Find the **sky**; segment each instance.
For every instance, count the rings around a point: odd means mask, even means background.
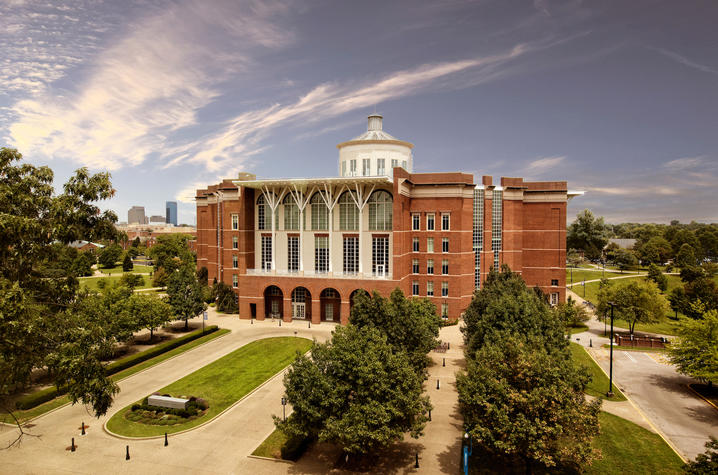
[[[0,0],[0,145],[18,149],[30,163],[52,167],[57,189],[79,167],[111,172],[117,196],[101,206],[115,210],[123,222],[131,205],[145,206],[147,215],[164,215],[165,200],[179,200],[179,222],[195,224],[194,192],[245,170],[263,178],[336,176],[338,155],[336,145],[366,131],[366,116],[375,111],[384,116],[384,129],[395,137],[414,143],[414,172],[464,171],[479,176],[517,176],[538,180],[568,180],[569,189],[587,192],[569,202],[568,221],[586,207],[610,222],[718,222],[718,27],[718,2],[711,0],[554,1],[550,0],[419,1],[165,0]]]

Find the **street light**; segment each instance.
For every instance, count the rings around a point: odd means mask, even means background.
[[[282,397],[281,399],[281,403],[283,407],[283,421],[286,422],[286,405],[287,401],[285,397]]]
[[[472,440],[468,433],[464,433],[463,461],[464,475],[468,475],[468,457],[472,455],[473,447]]]
[[[611,301],[607,303],[611,306],[611,314],[610,312],[611,322],[610,345],[610,360],[609,383],[609,388],[607,393],[607,397],[612,397],[613,395],[612,375],[613,367],[613,342],[614,338],[613,336],[614,314],[614,309],[615,303]]]

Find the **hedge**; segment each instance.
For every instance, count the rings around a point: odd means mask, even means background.
[[[296,461],[301,457],[311,443],[311,439],[306,437],[298,436],[292,436],[284,443],[280,450],[281,458],[285,460]]]
[[[183,336],[158,345],[145,351],[135,354],[112,363],[105,367],[106,376],[109,376],[164,353],[218,330],[216,324],[205,328],[204,332],[201,330],[196,330]],[[15,404],[16,408],[20,410],[25,410],[33,408],[64,394],[67,392],[65,387],[50,387],[27,395],[17,400]]]

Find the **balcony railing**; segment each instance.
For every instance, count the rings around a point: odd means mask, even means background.
[[[391,275],[385,273],[381,274],[369,272],[365,272],[361,273],[357,272],[353,273],[337,272],[317,272],[313,270],[295,271],[290,271],[286,269],[275,269],[265,270],[261,269],[246,269],[246,275],[257,276],[284,276],[297,277],[320,278],[356,279],[391,279]]]

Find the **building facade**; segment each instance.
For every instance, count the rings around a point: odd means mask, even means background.
[[[177,213],[177,202],[173,201],[166,201],[166,209],[165,224],[171,224],[177,226],[178,222]]]
[[[566,204],[575,193],[569,192],[565,182],[526,182],[520,178],[502,178],[495,185],[491,176],[483,176],[478,184],[472,175],[458,172],[442,173],[413,173],[413,145],[383,132],[381,115],[370,115],[367,133],[339,145],[339,177],[320,178],[258,179],[249,173],[197,191],[197,266],[207,268],[209,283],[216,279],[232,286],[237,294],[240,318],[274,318],[346,322],[355,296],[362,290],[387,296],[397,287],[406,295],[430,298],[440,315],[454,321],[467,307],[475,290],[481,286],[491,268],[505,264],[522,275],[528,286],[539,286],[554,304],[565,300]]]
[[[140,206],[134,206],[128,210],[128,224],[147,224],[147,220],[145,215],[145,211],[144,207]]]

